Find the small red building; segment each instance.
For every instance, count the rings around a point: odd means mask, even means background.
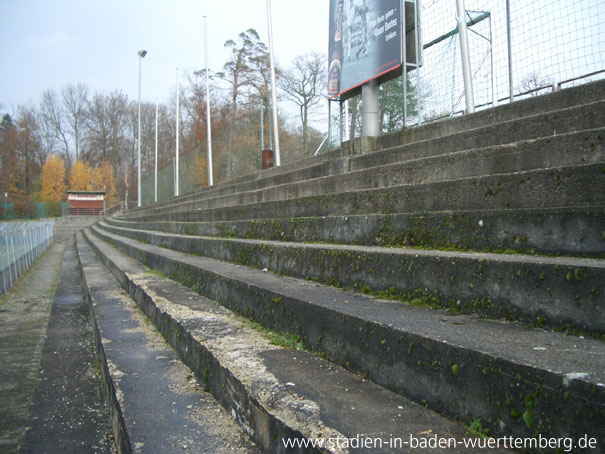
[[[105,207],[105,191],[82,191],[68,190],[68,215],[98,215]]]

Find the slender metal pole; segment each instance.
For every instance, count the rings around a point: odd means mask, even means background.
[[[271,11],[270,0],[267,0],[267,12],[269,36],[269,51],[270,57],[271,79],[272,97],[273,105],[272,103],[273,115],[273,126],[275,141],[275,162],[276,166],[281,166],[280,152],[278,124],[277,109],[276,90],[275,73],[273,53],[273,45],[272,28]]]
[[[175,178],[174,193],[175,197],[179,195],[179,89],[178,72],[178,68],[176,68],[176,140],[175,163]]]
[[[461,51],[463,73],[465,90],[466,110],[467,113],[471,113],[475,111],[474,96],[472,82],[472,75],[470,65],[470,60],[468,44],[467,27],[465,18],[465,14],[464,0],[456,0],[457,10],[457,17]]]
[[[415,51],[415,60],[417,79],[416,91],[417,111],[418,120],[417,125],[422,124],[422,105],[420,95],[422,91],[422,79],[420,73],[420,62],[422,50],[420,44],[420,38],[419,34],[420,30],[420,8],[419,2],[422,0],[414,0],[414,29]],[[407,74],[404,82],[407,86]]]
[[[209,84],[209,71],[208,56],[207,17],[204,15],[205,37],[205,50],[206,82],[206,112],[207,134],[207,163],[208,183],[209,187],[213,185],[213,167],[212,152],[211,129],[210,97]]]
[[[509,0],[506,0],[506,12],[507,34],[508,58],[509,86],[509,96],[511,104],[514,100],[513,83],[513,75],[512,52],[512,45],[511,28],[510,5]]]
[[[264,139],[264,114],[263,116],[264,111],[264,107],[262,99],[261,98],[260,111],[260,132],[261,150],[265,150]]]
[[[345,109],[344,113],[344,117],[345,135],[346,140],[350,140],[350,133],[349,112],[349,102],[347,99],[344,104]]]
[[[158,200],[158,186],[157,182],[158,176],[157,172],[158,170],[158,102],[156,99],[156,104],[155,127],[155,153],[154,176],[154,201],[157,202]]]
[[[341,98],[340,100],[339,98],[339,133],[340,145],[341,147],[344,140],[344,109],[343,107],[344,103]]]
[[[406,33],[407,27],[405,10],[406,4],[406,0],[401,0],[400,4],[401,12],[402,34],[402,92],[403,100],[402,98],[403,106],[403,129],[405,129],[407,124],[407,56],[407,52]]]
[[[332,101],[328,99],[328,150],[329,152],[331,146],[332,140],[332,126],[331,109]]]
[[[496,73],[494,67],[494,56],[495,42],[494,29],[492,19],[492,15],[490,11],[489,21],[490,27],[490,56],[491,78],[492,102],[492,107],[496,106],[498,101],[497,90]]]
[[[137,207],[140,207],[142,203],[141,178],[141,62],[143,57],[139,54],[139,73],[138,96],[138,136],[137,145],[138,149],[137,158]]]

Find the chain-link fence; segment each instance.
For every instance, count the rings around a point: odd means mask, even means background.
[[[48,247],[53,239],[53,231],[54,221],[41,221],[37,222],[22,222],[0,223],[0,295],[5,293],[16,281]]]
[[[605,78],[605,0],[464,0],[465,17],[475,109],[479,110],[520,99]],[[421,68],[408,72],[407,95],[408,105],[405,126],[402,114],[399,119],[381,128],[382,133],[461,114],[467,111],[458,25],[456,0],[416,0],[420,10],[422,57]],[[348,100],[341,110],[337,102],[331,103],[329,137],[316,152],[321,153],[340,145],[340,141],[359,136],[361,132],[360,123],[361,101],[359,96]],[[179,192],[183,194],[205,186],[202,170],[198,169],[195,159],[196,153],[181,156],[179,179],[181,183]],[[174,193],[174,163],[158,169],[158,201],[170,198]],[[154,174],[149,172],[143,179],[143,204],[153,203],[154,198]],[[260,149],[248,161],[245,173],[260,169]],[[403,92],[400,105],[403,110]],[[214,141],[222,142],[216,135]],[[288,153],[285,146],[281,153]],[[410,3],[414,0],[401,0]]]
[[[598,0],[465,0],[471,70],[475,104],[477,109],[590,81],[605,77],[605,2]],[[455,0],[421,0],[422,17],[423,65],[418,74],[411,72],[420,102],[419,117],[411,121],[425,121],[466,111],[459,36],[457,32],[456,5]]]

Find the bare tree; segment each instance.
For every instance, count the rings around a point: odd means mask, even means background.
[[[34,192],[33,182],[40,174],[43,161],[40,151],[41,150],[38,133],[38,123],[36,111],[33,107],[28,107],[20,106],[16,120],[17,134],[17,152],[20,154],[23,165],[23,187],[25,195],[28,196]]]
[[[529,93],[532,96],[539,96],[538,90],[545,88],[549,88],[553,85],[553,80],[549,77],[542,77],[537,71],[533,71],[526,75],[519,83],[516,90],[520,93],[525,94]]]
[[[126,147],[127,138],[128,98],[118,90],[107,95],[98,93],[94,95],[88,106],[87,122],[85,134],[86,144],[84,153],[85,159],[92,164],[101,161],[110,161],[115,172],[119,167],[121,156],[120,150]]]
[[[68,171],[71,167],[70,146],[66,130],[66,122],[62,106],[57,97],[56,93],[52,90],[48,90],[43,93],[40,108],[40,115],[42,127],[44,133],[43,137],[45,142],[44,146],[48,153],[54,150],[58,141],[61,145],[61,151],[66,162]]]
[[[324,98],[325,79],[327,58],[321,53],[313,52],[305,55],[299,56],[294,60],[292,68],[284,73],[280,80],[280,85],[287,98],[299,107],[303,139],[303,151],[305,155],[309,155],[309,112],[315,106]]]
[[[65,117],[70,127],[70,134],[74,140],[76,162],[79,158],[80,140],[86,122],[88,99],[88,88],[82,84],[74,85],[70,84],[62,89],[61,94]]]

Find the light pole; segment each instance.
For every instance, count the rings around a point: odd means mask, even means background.
[[[210,103],[209,80],[208,55],[207,18],[204,15],[205,44],[205,64],[206,68],[205,72],[206,80],[206,112],[207,134],[207,163],[208,187],[213,185],[212,144],[211,137],[211,126]]]
[[[138,170],[138,192],[137,207],[141,206],[142,199],[141,192],[141,63],[142,59],[146,56],[147,52],[146,50],[138,50],[139,62],[139,74],[138,97],[138,156],[137,160]]]
[[[275,142],[275,162],[276,166],[281,166],[280,151],[277,111],[276,88],[275,75],[275,71],[273,53],[272,19],[271,18],[271,7],[270,0],[266,0],[267,8],[268,33],[269,41],[269,47],[270,65],[271,81],[273,108],[273,131]]]
[[[155,127],[155,149],[154,172],[154,202],[157,202],[158,193],[157,182],[157,175],[158,153],[158,102],[156,98],[156,104]]]
[[[179,196],[179,91],[178,68],[176,68],[176,131],[175,164],[175,174],[174,195],[175,197]]]

